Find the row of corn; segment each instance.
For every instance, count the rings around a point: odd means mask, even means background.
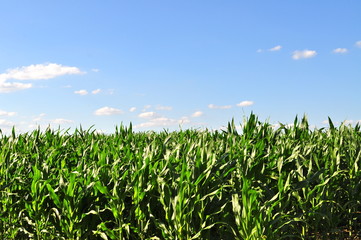
[[[228,239],[350,239],[361,235],[361,126],[334,126],[330,119],[328,128],[310,130],[307,119],[295,120],[292,126],[281,125],[276,129],[268,123],[260,122],[253,113],[242,123],[242,128],[238,131],[233,122],[229,123],[227,129],[218,131],[182,130],[174,132],[134,132],[131,127],[117,126],[114,134],[107,135],[98,133],[92,129],[84,130],[80,128],[71,134],[66,131],[47,129],[43,131],[39,130],[17,135],[14,129],[11,135],[0,134],[0,239]]]

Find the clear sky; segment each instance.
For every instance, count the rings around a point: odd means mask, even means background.
[[[324,122],[328,116],[335,122],[355,123],[361,119],[361,0],[338,1],[322,0],[318,1],[310,0],[297,1],[281,0],[253,1],[229,0],[170,1],[162,0],[125,1],[69,0],[56,1],[42,0],[13,0],[0,2],[0,128],[6,133],[14,124],[19,131],[29,131],[40,125],[42,129],[49,125],[66,129],[82,125],[84,129],[94,125],[96,130],[113,133],[116,125],[132,123],[140,131],[169,129],[174,131],[180,128],[217,129],[226,125],[233,117],[238,124],[252,111],[263,120],[268,120],[271,124],[293,122],[295,116],[307,115],[310,123],[320,128],[326,126]]]

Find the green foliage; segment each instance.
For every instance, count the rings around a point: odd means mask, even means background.
[[[282,125],[276,129],[269,124],[260,122],[252,113],[238,132],[233,120],[224,131],[206,131],[184,130],[176,132],[133,132],[132,127],[118,126],[114,134],[109,135],[99,134],[92,130],[77,129],[73,134],[47,129],[43,133],[39,129],[29,133],[16,135],[14,128],[10,136],[0,134],[0,239],[232,239],[316,239],[325,236],[341,239],[343,233],[355,237],[361,225],[361,134],[359,124],[355,127],[343,125],[335,127],[329,118],[330,129],[310,130],[306,117],[299,121],[297,117],[292,126]]]

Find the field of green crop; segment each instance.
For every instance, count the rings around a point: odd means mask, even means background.
[[[244,122],[238,132],[233,122],[228,124],[228,128],[222,131],[181,130],[176,132],[135,132],[129,127],[119,126],[112,135],[99,134],[92,130],[79,129],[72,133],[48,129],[43,131],[38,130],[23,134],[0,135],[0,239],[218,239],[359,239],[361,232],[361,131],[359,125],[334,127],[330,119],[328,128],[310,130],[306,118],[295,121],[293,126],[281,126],[275,130],[269,123],[260,122],[252,113]]]

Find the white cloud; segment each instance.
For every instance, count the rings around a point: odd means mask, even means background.
[[[132,112],[136,111],[136,107],[132,107],[128,110],[131,112]]]
[[[144,113],[140,113],[138,116],[138,117],[143,118],[153,118],[157,116],[158,115],[154,112],[142,112]]]
[[[101,108],[95,111],[94,114],[99,116],[104,115],[111,115],[122,114],[123,112],[122,110],[110,107],[104,107],[102,108]]]
[[[357,41],[355,44],[356,46],[361,48],[361,41]]]
[[[243,101],[239,103],[236,105],[239,107],[245,107],[253,105],[255,103],[252,101]]]
[[[32,84],[24,84],[16,82],[12,82],[10,83],[6,81],[11,80],[42,80],[49,79],[64,75],[79,74],[84,74],[79,69],[75,67],[63,66],[59,64],[51,63],[46,64],[39,64],[27,66],[20,67],[12,69],[8,69],[5,73],[0,74],[0,92],[7,93],[25,89],[32,87]]]
[[[171,106],[158,106],[157,105],[156,110],[164,110],[169,111],[173,109]]]
[[[146,105],[144,106],[142,111],[146,111],[147,109],[151,108],[151,105]]]
[[[274,47],[269,49],[269,51],[277,51],[281,50],[282,46],[280,45],[278,45]]]
[[[14,82],[14,83],[1,82],[1,78],[0,80],[0,93],[8,93],[17,91],[27,89],[32,87],[32,84],[26,84]]]
[[[100,70],[96,68],[91,69],[92,72],[99,72]]]
[[[316,56],[317,54],[317,52],[313,50],[309,50],[305,49],[307,50],[299,51],[298,50],[293,52],[292,58],[295,60],[297,60],[307,58],[311,58]]]
[[[15,126],[13,125],[15,124],[11,122],[4,119],[0,119],[0,126],[9,127]]]
[[[282,49],[282,46],[280,45],[278,45],[274,47],[266,50],[261,49],[257,49],[256,53],[257,51],[257,53],[261,53],[265,51],[278,51]]]
[[[34,123],[35,122],[42,121],[44,116],[46,116],[46,114],[44,113],[42,113],[37,116],[38,117],[33,118]]]
[[[165,126],[174,124],[176,121],[175,122],[171,119],[165,118],[155,118],[157,119],[153,119],[147,122],[141,123],[136,125],[135,128],[153,127],[160,126]]]
[[[15,116],[16,114],[16,112],[8,112],[1,110],[0,111],[0,116]]]
[[[332,51],[335,53],[342,53],[340,54],[345,53],[349,51],[345,48],[337,48]]]
[[[197,111],[193,113],[192,116],[193,117],[199,117],[203,115],[203,112],[199,111]]]
[[[179,120],[178,121],[179,124],[186,124],[190,123],[190,121],[188,117],[185,116],[183,117]]]
[[[74,91],[75,94],[82,95],[83,96],[88,94],[88,91],[86,90],[81,89],[83,90]]]
[[[84,74],[77,67],[61,66],[63,65],[52,63],[46,64],[39,64],[27,66],[20,67],[13,69],[7,69],[6,73],[0,74],[0,81],[5,79],[6,80],[10,79],[23,80],[34,80],[49,79],[64,75],[79,74]]]
[[[322,120],[322,124],[328,124],[330,122],[328,120],[324,120],[323,122]]]
[[[46,123],[38,124],[39,123],[32,124],[28,124],[27,126],[28,130],[32,131],[30,130],[40,129],[38,128],[42,129],[46,129],[52,126],[48,123],[50,122]]]
[[[147,122],[142,123],[135,126],[135,128],[155,127],[162,127],[176,125],[186,124],[190,123],[190,120],[186,117],[184,117],[178,120],[164,117],[159,117],[150,120]]]
[[[69,124],[75,122],[72,120],[65,119],[59,118],[54,120],[53,119],[52,123],[57,124]]]
[[[97,94],[101,92],[101,89],[95,89],[97,90],[93,90],[92,93],[93,94]]]
[[[209,103],[208,108],[213,109],[229,109],[233,106],[230,105],[218,106],[219,105],[210,104]]]

